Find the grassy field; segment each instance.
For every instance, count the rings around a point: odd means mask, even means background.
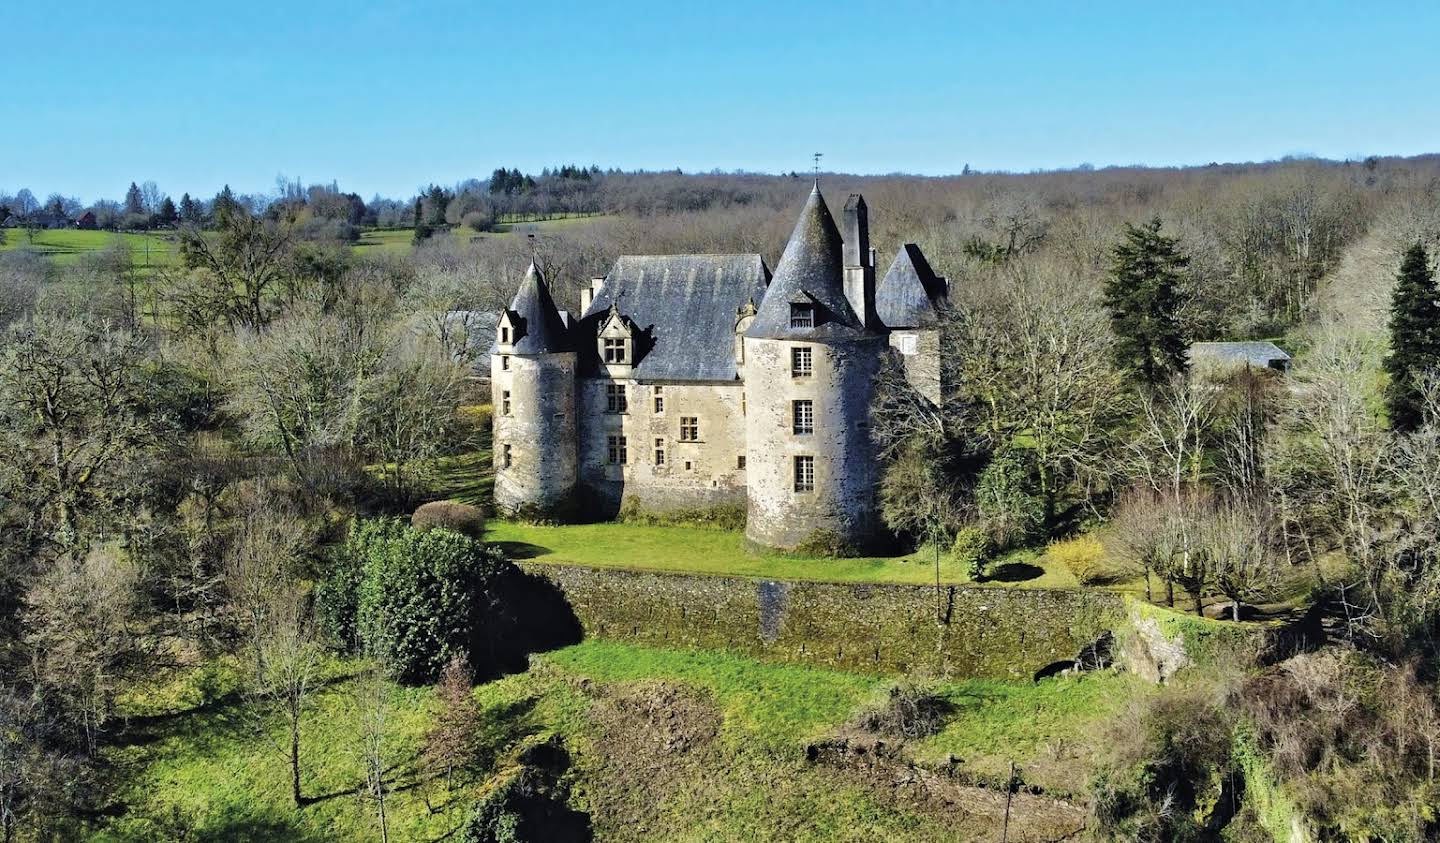
[[[496,235],[538,233],[572,228],[599,218],[593,216],[566,216],[543,220],[518,220],[500,222],[492,232],[478,233],[465,226],[457,226],[446,232],[438,233],[436,237],[449,237],[461,244],[477,239]],[[358,254],[374,254],[378,253],[407,254],[414,248],[413,228],[395,228],[391,229],[364,229],[355,247]]]
[[[621,523],[539,526],[498,520],[488,525],[486,540],[501,543],[515,556],[540,562],[571,563],[597,567],[803,580],[915,584],[934,583],[934,557],[927,547],[913,553],[888,557],[830,558],[751,552],[741,532],[689,526],[649,526]],[[998,577],[984,581],[990,585],[1037,588],[1072,588],[1080,585],[1067,569],[1043,557],[1029,555],[1002,560],[993,567]],[[971,583],[968,573],[945,553],[941,560],[941,578],[944,583]]]
[[[882,692],[888,680],[798,666],[768,665],[724,653],[676,651],[591,641],[535,658],[531,671],[482,685],[474,692],[484,716],[476,769],[447,783],[420,771],[416,757],[437,706],[430,689],[392,688],[388,726],[390,839],[434,841],[455,833],[492,777],[508,768],[518,745],[549,736],[561,737],[572,758],[571,806],[590,814],[600,839],[677,839],[904,840],[955,839],[956,827],[888,792],[805,761],[805,743],[844,728],[858,706]],[[179,680],[136,691],[126,701],[129,725],[115,728],[105,756],[120,779],[114,809],[98,820],[89,837],[107,842],[170,839],[362,840],[379,838],[371,806],[356,794],[363,777],[356,752],[355,664],[335,660],[303,723],[304,807],[290,805],[278,713],[240,694],[241,673],[234,663],[213,664]],[[1021,685],[987,682],[940,682],[939,691],[958,703],[947,729],[915,748],[923,758],[949,752],[975,758],[977,775],[1001,761],[1054,766],[1078,784],[1088,776],[1089,755],[1053,751],[1053,735],[1080,734],[1140,690],[1125,675],[1101,673]]]
[[[33,240],[22,229],[5,229],[6,242],[0,245],[0,251],[28,248],[49,256],[59,265],[74,264],[82,255],[118,246],[128,249],[135,264],[139,267],[172,265],[179,262],[176,246],[167,233],[129,233],[68,229],[44,230],[36,231]]]

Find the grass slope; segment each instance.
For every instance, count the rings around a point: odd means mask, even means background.
[[[595,567],[800,580],[914,584],[934,583],[934,559],[927,547],[913,553],[891,557],[833,558],[750,552],[741,532],[689,526],[651,526],[617,523],[541,526],[498,520],[489,525],[486,540],[503,544],[512,555],[540,562],[581,564]],[[984,582],[988,585],[1040,588],[1074,588],[1079,584],[1067,569],[1042,557],[1026,560],[1026,578],[1018,580],[994,579]],[[969,583],[969,574],[946,554],[941,555],[941,578],[944,583]],[[996,568],[1005,571],[1005,562]]]
[[[118,233],[114,232],[70,229],[42,230],[36,232],[32,242],[23,229],[5,229],[6,242],[0,245],[0,251],[20,249],[32,249],[52,258],[58,265],[74,264],[82,255],[114,247],[129,249],[133,263],[140,267],[178,264],[178,250],[167,234],[157,233]]]
[[[477,770],[455,779],[455,790],[421,773],[415,759],[437,706],[430,689],[393,688],[390,697],[391,839],[438,839],[457,831],[490,776],[505,768],[517,743],[554,734],[562,737],[574,756],[572,804],[595,818],[598,839],[939,840],[955,833],[924,813],[804,761],[805,743],[842,727],[860,703],[882,692],[887,680],[808,667],[765,664],[725,653],[681,651],[590,641],[536,658],[531,671],[482,685],[474,691],[485,721]],[[233,662],[214,663],[176,680],[134,692],[126,701],[128,726],[118,727],[105,756],[119,780],[114,811],[98,820],[90,839],[108,841],[171,839],[365,840],[379,837],[371,805],[356,796],[362,777],[356,751],[355,663],[336,660],[326,670],[326,682],[305,717],[303,733],[305,807],[296,810],[289,801],[279,713],[240,694],[241,668]],[[921,754],[1006,755],[1025,765],[1045,756],[1051,735],[1081,732],[1137,690],[1127,677],[1105,673],[1028,685],[985,682],[941,683],[942,692],[963,705],[946,730],[918,747]],[[615,719],[627,710],[613,701],[656,687],[657,682],[684,689],[719,714],[719,735],[712,744],[688,753],[644,744],[651,727],[616,731]],[[1086,758],[1066,755],[1064,774],[1083,781]]]

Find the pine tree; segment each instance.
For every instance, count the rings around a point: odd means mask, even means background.
[[[1105,285],[1104,295],[1117,339],[1116,350],[1117,361],[1124,368],[1134,370],[1143,382],[1152,386],[1166,381],[1185,370],[1187,346],[1179,316],[1184,300],[1183,285],[1189,258],[1180,250],[1177,239],[1160,234],[1161,222],[1158,217],[1140,226],[1126,224],[1124,240],[1112,249],[1112,272]]]
[[[163,226],[173,226],[179,219],[179,214],[175,204],[167,195],[162,201],[156,216],[157,222]]]
[[[198,204],[192,199],[188,193],[183,194],[178,208],[180,220],[185,223],[190,224],[198,224],[201,220],[201,213]]]
[[[144,214],[146,211],[142,192],[136,183],[131,182],[127,190],[125,200],[125,214]]]
[[[1392,426],[1399,431],[1414,431],[1423,421],[1422,389],[1426,375],[1440,368],[1440,306],[1437,302],[1437,289],[1424,247],[1418,242],[1406,250],[1392,295],[1391,316],[1389,325],[1391,349],[1384,366],[1390,378],[1386,391],[1386,401]]]

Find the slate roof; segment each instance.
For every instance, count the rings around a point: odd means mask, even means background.
[[[623,256],[618,259],[580,320],[577,332],[583,372],[595,375],[601,368],[596,339],[612,303],[634,324],[635,362],[631,375],[639,380],[670,381],[733,381],[738,377],[734,359],[734,330],[738,309],[751,300],[759,304],[765,296],[771,273],[760,255]]]
[[[945,279],[935,274],[918,245],[906,243],[899,251],[886,274],[877,287],[876,298],[876,310],[882,322],[889,328],[929,327],[938,323],[948,295],[948,286]]]
[[[1287,363],[1292,359],[1290,355],[1271,342],[1265,341],[1243,341],[1239,342],[1198,342],[1191,345],[1187,354],[1192,365],[1207,366],[1241,366],[1247,364],[1259,368],[1268,368],[1274,362]]]
[[[746,332],[746,337],[780,339],[833,339],[863,336],[872,333],[855,314],[844,292],[843,257],[843,241],[816,183],[807,200],[775,271],[774,279],[754,321]],[[808,302],[815,306],[815,326],[811,328],[790,328],[790,304]]]
[[[572,350],[571,339],[565,322],[555,304],[541,272],[532,261],[509,309],[513,320],[517,321],[518,335],[513,344],[513,352],[517,354],[537,354]]]

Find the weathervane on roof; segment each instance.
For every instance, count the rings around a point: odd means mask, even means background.
[[[823,152],[816,152],[812,153],[814,178],[816,184],[818,187],[818,173],[820,161],[823,156]]]

